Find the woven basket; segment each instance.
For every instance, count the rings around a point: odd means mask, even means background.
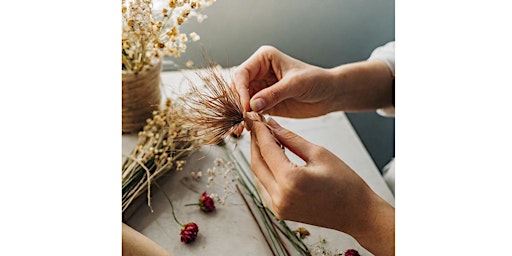
[[[149,70],[141,72],[137,74],[123,72],[122,79],[122,133],[131,133],[140,131],[146,123],[146,119],[151,118],[152,116],[152,112],[159,109],[161,102],[161,98],[160,77],[162,65],[162,61],[160,60]]]

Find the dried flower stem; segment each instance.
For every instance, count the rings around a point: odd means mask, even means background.
[[[266,236],[261,227],[257,219],[248,203],[243,194],[240,190],[237,184],[236,187],[236,188],[243,200],[253,219],[256,223],[268,246],[274,256],[276,255]]]
[[[179,220],[177,218],[175,214],[174,208],[171,200],[168,195],[165,191],[166,190],[161,189],[157,182],[153,182],[158,189],[161,190],[169,203],[171,207],[171,211],[174,219],[179,226],[183,226]]]
[[[184,160],[186,156],[200,148],[199,140],[195,135],[194,129],[184,127],[184,111],[180,102],[176,101],[172,102],[168,98],[164,108],[153,113],[153,118],[148,120],[142,132],[139,133],[138,141],[137,145],[132,152],[123,165],[122,170],[122,211],[124,212],[133,202],[137,198],[145,192],[147,192],[148,204],[151,208],[151,202],[150,198],[152,182],[168,171],[173,169],[179,171],[183,168]]]
[[[270,210],[263,205],[262,200],[254,184],[247,174],[244,168],[251,168],[244,155],[237,148],[236,151],[238,157],[244,162],[246,167],[242,167],[239,161],[236,160],[234,153],[229,150],[224,145],[223,147],[229,159],[237,165],[236,171],[240,174],[238,180],[241,186],[244,187],[259,211],[264,224],[268,232],[272,238],[271,241],[273,243],[277,242],[280,249],[286,253],[287,253],[287,249],[283,240],[279,237],[275,228],[286,237],[300,255],[309,256],[311,255],[307,245],[295,235],[288,226],[285,221],[279,220],[273,214]],[[275,225],[274,221],[275,221],[280,225]],[[269,213],[274,219],[274,220],[268,215]],[[274,225],[275,229],[269,226]],[[263,212],[268,211],[268,213]]]

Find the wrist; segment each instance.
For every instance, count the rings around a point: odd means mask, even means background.
[[[374,193],[370,202],[364,218],[358,226],[359,228],[351,235],[364,247],[369,251],[376,255],[394,255],[395,245],[395,209],[384,200]]]
[[[350,112],[369,111],[392,106],[394,97],[394,77],[388,66],[383,61],[375,60],[373,61],[364,61],[346,64],[329,69],[329,85],[334,93],[332,94],[333,109]]]

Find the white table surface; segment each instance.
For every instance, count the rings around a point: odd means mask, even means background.
[[[230,195],[225,205],[217,205],[217,210],[209,214],[203,213],[195,207],[184,207],[183,205],[197,202],[201,192],[224,194],[223,189],[225,182],[222,177],[217,177],[213,186],[207,187],[206,169],[214,167],[214,160],[218,158],[227,159],[224,150],[217,146],[205,146],[199,151],[189,156],[183,172],[171,172],[159,180],[159,184],[171,198],[177,218],[183,223],[193,221],[199,225],[199,236],[194,243],[186,245],[180,242],[180,227],[174,222],[168,202],[161,191],[154,192],[152,199],[153,212],[144,204],[125,222],[160,245],[174,255],[272,255],[263,237],[238,193]],[[360,175],[377,194],[394,206],[394,198],[379,172],[346,116],[343,112],[335,112],[321,117],[305,119],[295,119],[272,117],[283,126],[293,131],[313,143],[323,146],[339,157]],[[372,255],[363,248],[349,235],[337,231],[289,221],[289,225],[292,230],[300,226],[307,228],[311,234],[304,241],[311,248],[315,248],[321,239],[325,239],[324,248],[334,251],[337,250],[356,249],[363,255]],[[164,86],[164,97],[171,95],[183,86],[184,81],[182,72],[165,72],[161,75]],[[137,135],[123,135],[123,162],[136,144]],[[249,159],[249,134],[245,132],[236,147]],[[190,171],[202,171],[203,177],[199,180],[191,179]],[[290,153],[290,158],[295,161],[301,161]],[[227,146],[232,148],[233,139]]]

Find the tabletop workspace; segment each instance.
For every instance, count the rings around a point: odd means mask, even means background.
[[[164,248],[173,255],[272,255],[270,249],[244,201],[241,195],[234,190],[233,181],[228,174],[222,172],[219,162],[245,162],[238,165],[251,179],[250,160],[250,137],[246,130],[239,139],[227,137],[225,146],[204,146],[198,151],[188,156],[187,161],[182,171],[169,173],[158,180],[162,191],[153,191],[151,201],[152,208],[142,203],[125,222],[127,224]],[[394,197],[346,116],[343,112],[335,112],[320,117],[304,119],[296,119],[272,117],[284,127],[296,133],[311,142],[324,147],[340,158],[361,176],[375,192],[390,204],[394,206]],[[316,248],[334,252],[355,249],[362,255],[373,255],[361,247],[350,235],[333,230],[290,221],[285,221],[293,231],[302,226],[311,234],[302,240],[312,250]],[[200,233],[195,242],[191,244],[180,243],[179,225],[173,220],[172,209],[165,195],[168,195],[174,206],[174,212],[177,218],[184,222],[194,221],[200,228]],[[190,74],[179,71],[162,72],[163,98],[168,97],[183,85]],[[183,206],[187,204],[196,203],[203,191],[216,194],[225,199],[223,204],[217,204],[217,209],[212,213],[199,212],[196,207]],[[137,144],[137,134],[123,135],[122,142],[123,162]],[[291,152],[286,151],[290,159],[298,164],[302,161]],[[220,174],[207,177],[206,173],[216,169]],[[229,77],[229,70],[225,68],[224,73]],[[198,172],[202,172],[202,177],[197,177]],[[291,255],[299,255],[292,252]]]

